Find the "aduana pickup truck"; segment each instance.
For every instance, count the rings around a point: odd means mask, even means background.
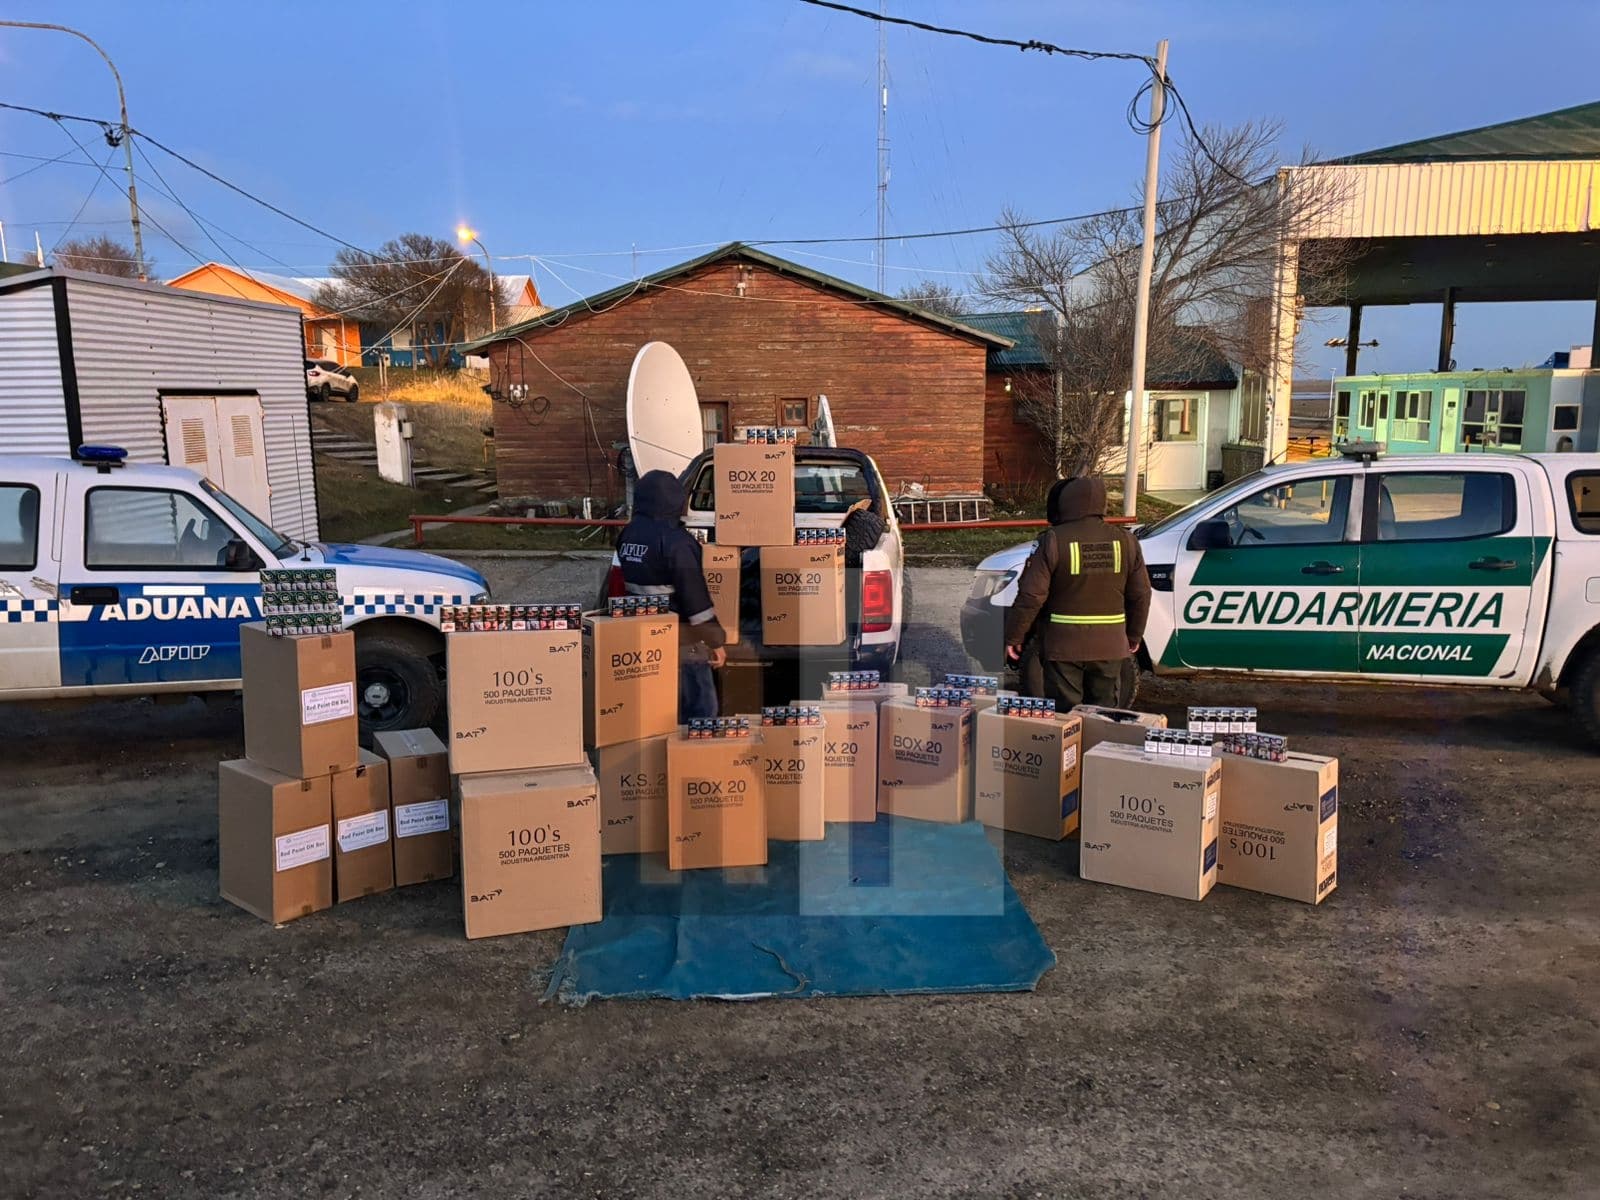
[[[1376,447],[1351,446],[1342,456],[1271,467],[1239,480],[1137,532],[1155,591],[1140,660],[1158,675],[1243,673],[1324,680],[1531,690],[1567,703],[1587,736],[1600,745],[1600,455],[1475,453],[1435,456],[1386,456]],[[982,562],[961,616],[967,653],[992,669],[1003,661],[1000,632],[1031,544],[1000,551]]]
[[[0,455],[0,701],[236,691],[241,685],[238,625],[261,618],[260,571],[264,568],[334,567],[346,626],[355,632],[358,711],[363,731],[426,727],[443,708],[443,640],[438,628],[440,607],[488,599],[484,577],[468,567],[434,555],[362,545],[300,543],[280,534],[207,479],[180,467],[125,464],[120,449],[84,447],[77,459]]]

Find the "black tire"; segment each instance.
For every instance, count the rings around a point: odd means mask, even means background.
[[[350,403],[357,403],[359,399],[359,385],[353,383],[344,399]]]
[[[1600,650],[1592,650],[1579,666],[1573,675],[1568,689],[1570,711],[1583,734],[1595,747],[1600,747]]]
[[[356,699],[362,737],[367,741],[374,732],[430,727],[442,711],[445,689],[438,668],[417,641],[387,632],[362,636],[359,626],[356,631]]]
[[[331,389],[329,385],[325,383],[320,386],[318,393],[319,400],[325,403],[330,400],[331,393]]]

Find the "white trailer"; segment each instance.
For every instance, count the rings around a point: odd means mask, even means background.
[[[71,455],[82,444],[109,444],[127,449],[129,461],[187,467],[209,479],[282,532],[304,541],[319,537],[305,380],[302,320],[298,309],[51,267],[0,279],[0,450],[8,454]]]

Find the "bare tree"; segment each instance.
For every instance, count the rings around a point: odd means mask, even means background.
[[[489,280],[486,272],[449,242],[423,234],[407,233],[387,242],[372,253],[348,249],[340,250],[329,271],[337,282],[320,290],[315,301],[329,311],[346,312],[386,329],[399,327],[410,331],[416,351],[426,353],[435,368],[444,365],[451,349],[471,335],[488,331],[490,316]]]
[[[102,235],[94,237],[70,239],[58,245],[51,255],[51,262],[58,267],[124,278],[137,279],[140,275],[140,266],[131,248],[110,237]],[[147,273],[151,265],[147,260],[145,267]]]
[[[1188,138],[1164,165],[1149,310],[1148,358],[1153,378],[1181,376],[1216,356],[1254,372],[1265,369],[1272,355],[1270,305],[1285,245],[1301,245],[1300,277],[1335,289],[1345,249],[1335,242],[1303,240],[1339,206],[1335,186],[1317,173],[1279,171],[1273,148],[1280,130],[1270,122],[1250,122],[1232,129],[1203,129],[1204,147]],[[1030,229],[1013,209],[1001,214],[1002,244],[989,261],[985,290],[992,297],[1039,308],[1035,331],[1049,371],[1012,384],[1023,389],[1017,408],[1049,441],[1059,475],[1103,471],[1122,445],[1131,365],[1142,218],[1138,205],[1064,226]]]
[[[970,306],[963,303],[964,297],[948,285],[934,280],[922,280],[904,287],[897,295],[898,299],[936,315],[957,319],[965,311],[970,311]]]

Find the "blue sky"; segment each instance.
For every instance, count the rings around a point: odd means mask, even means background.
[[[739,239],[868,236],[875,230],[875,36],[871,23],[784,0],[623,0],[525,4],[12,2],[4,17],[72,24],[99,39],[123,72],[132,123],[270,201],[351,242],[368,247],[408,229],[448,235],[460,219],[471,220],[505,272],[527,269],[529,254],[546,301],[558,303],[693,255],[695,245]],[[1283,122],[1285,155],[1346,153],[1590,101],[1600,4],[1547,0],[1535,9],[1474,0],[1154,3],[1119,0],[892,0],[891,13],[1086,48],[1150,51],[1159,37],[1172,39],[1170,70],[1199,121],[1225,124],[1266,116]],[[1142,68],[1130,63],[1084,63],[891,30],[891,232],[990,224],[1007,203],[1034,217],[1062,216],[1128,202],[1143,167],[1144,145],[1123,120]],[[14,259],[38,231],[48,252],[99,177],[51,121],[0,112],[0,215]],[[62,112],[115,116],[111,75],[88,47],[62,34],[0,29],[0,99]],[[321,274],[336,247],[150,151],[168,186],[196,212],[248,244],[215,233],[239,263],[268,270]],[[1458,316],[1457,358],[1465,367],[1520,364],[1589,338],[1592,305],[1464,306]],[[1368,310],[1363,333],[1384,343],[1362,357],[1365,369],[1427,369],[1436,351],[1437,308]],[[888,245],[890,291],[924,275],[967,288],[989,245],[971,237]],[[139,161],[143,207],[203,260],[223,257]],[[870,242],[773,250],[868,285],[874,277]],[[126,236],[127,201],[102,180],[75,230]],[[1319,343],[1343,330],[1340,315],[1308,329],[1300,374],[1326,373],[1340,358]],[[147,250],[167,277],[194,264],[187,252],[149,228]],[[18,175],[65,150],[77,158]]]

